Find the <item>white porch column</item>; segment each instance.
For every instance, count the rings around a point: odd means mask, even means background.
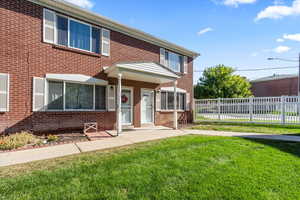
[[[174,125],[174,129],[178,129],[178,124],[177,109],[177,81],[174,81],[174,115],[173,113],[174,119],[173,118]]]
[[[122,86],[122,82],[121,84],[122,78],[122,74],[120,73],[118,74],[118,78],[117,95],[117,113],[116,111],[117,117],[117,133],[118,135],[122,133],[122,121],[121,104],[121,100]]]

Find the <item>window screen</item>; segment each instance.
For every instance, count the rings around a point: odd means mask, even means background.
[[[99,54],[100,52],[100,36],[101,34],[100,29],[93,27],[92,30],[92,52],[97,53]]]
[[[57,43],[60,45],[67,46],[68,44],[68,19],[64,17],[58,16],[57,17]]]
[[[48,81],[48,107],[47,105],[48,110],[63,110],[63,82]]]
[[[169,110],[174,109],[174,93],[172,92],[168,92],[167,95],[168,95],[167,104]]]
[[[90,51],[90,37],[91,35],[90,26],[71,20],[70,21],[70,46],[76,48],[84,50]]]
[[[66,105],[66,109],[93,109],[93,85],[89,85],[72,83],[66,83]]]
[[[95,109],[98,110],[104,110],[106,107],[106,87],[104,86],[95,86]]]

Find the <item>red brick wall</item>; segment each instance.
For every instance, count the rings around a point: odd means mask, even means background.
[[[252,83],[252,85],[251,89],[255,97],[277,96],[293,96],[298,95],[298,91],[297,93],[298,87],[298,78],[288,78],[284,79],[274,80],[260,82]]]
[[[4,113],[0,113],[0,132],[6,131],[11,132],[22,130],[42,131],[81,127],[83,122],[90,121],[97,121],[99,125],[100,129],[112,129],[115,125],[115,112],[32,112],[32,77],[44,77],[46,73],[74,73],[83,74],[107,80],[107,76],[102,71],[103,66],[110,66],[114,63],[118,62],[133,61],[154,61],[159,62],[159,48],[160,47],[111,30],[111,54],[109,57],[101,56],[97,56],[76,51],[65,50],[42,42],[42,21],[43,11],[42,7],[24,0],[0,0],[0,73],[9,73],[11,78],[10,85],[10,112]],[[139,127],[140,123],[139,117],[140,115],[140,88],[157,88],[159,85],[125,80],[123,84],[135,87],[134,108],[134,125]],[[189,74],[185,76],[178,81],[178,86],[189,91],[192,99],[193,69],[192,59],[189,57]],[[113,83],[116,81],[110,78],[109,83]],[[169,121],[165,115],[165,121]],[[163,115],[157,113],[156,116]]]

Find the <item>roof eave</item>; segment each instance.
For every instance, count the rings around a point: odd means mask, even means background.
[[[94,24],[99,24],[99,25],[110,29],[142,40],[148,42],[177,52],[194,58],[200,56],[200,54],[162,39],[156,37],[142,31],[126,26],[102,16],[94,13],[82,8],[70,3],[60,0],[51,0],[53,1],[45,0],[27,0],[27,1],[59,11],[63,13],[83,19]]]

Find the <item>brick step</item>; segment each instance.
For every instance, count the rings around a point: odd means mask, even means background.
[[[93,141],[94,140],[98,140],[108,138],[109,138],[113,137],[104,131],[99,131],[101,132],[95,132],[87,133],[85,134],[89,140]]]

